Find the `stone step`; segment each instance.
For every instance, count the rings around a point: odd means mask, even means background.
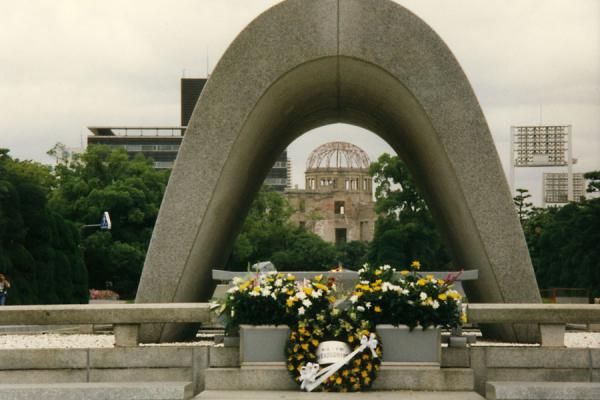
[[[33,399],[56,400],[180,400],[189,400],[193,395],[193,387],[191,382],[105,382],[101,383],[63,383],[41,384],[0,384],[0,400],[29,400]]]
[[[220,368],[227,367],[240,367],[240,360],[239,347],[225,347],[222,344],[209,347],[210,354],[209,359],[210,367],[216,367]],[[470,364],[469,348],[454,348],[442,347],[442,367],[455,368],[468,368]]]
[[[456,391],[472,391],[474,387],[474,375],[472,370],[467,368],[399,367],[390,367],[384,366],[379,372],[377,378],[373,384],[373,389],[377,390]],[[228,390],[297,390],[298,386],[291,378],[284,366],[277,367],[227,368],[208,368],[205,373],[205,390]]]
[[[600,399],[600,382],[528,382],[524,381],[520,382],[500,382],[488,381],[486,385],[486,398],[489,400],[544,400],[548,399],[573,400],[596,400]]]
[[[201,393],[192,400],[229,400],[237,398],[247,400],[298,400],[313,399],[317,398],[321,400],[349,400],[353,399],[382,400],[486,400],[475,392],[455,391],[434,392],[428,391],[376,391],[356,393],[309,393],[297,391],[213,391],[209,390]]]

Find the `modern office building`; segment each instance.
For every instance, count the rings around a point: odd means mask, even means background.
[[[373,240],[374,227],[377,216],[374,210],[372,180],[368,172],[370,161],[368,155],[360,148],[352,144],[344,142],[330,142],[316,148],[309,156],[305,173],[305,189],[286,190],[285,194],[294,210],[291,221],[315,233],[326,241],[338,244],[356,240],[365,241]]]
[[[86,140],[88,145],[98,144],[124,148],[131,158],[139,153],[153,160],[155,168],[164,168],[169,169],[173,166],[187,127],[197,101],[206,83],[206,79],[181,78],[181,117],[179,126],[100,126],[88,127],[91,133]],[[287,151],[284,151],[279,157],[265,180],[264,185],[278,191],[283,191],[291,186],[291,166],[287,157]]]
[[[543,199],[545,204],[559,204],[568,202],[568,173],[543,173]],[[583,173],[573,173],[573,197],[574,201],[580,201],[581,199],[586,197],[586,181]]]

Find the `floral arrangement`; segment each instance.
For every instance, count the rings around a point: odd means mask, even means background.
[[[445,280],[437,279],[432,275],[423,275],[418,272],[421,266],[418,261],[413,261],[409,269],[398,272],[388,265],[378,267],[364,266],[359,271],[359,280],[350,297],[349,315],[353,321],[369,321],[371,328],[378,324],[408,325],[412,331],[417,325],[424,329],[430,326],[456,327],[465,321],[465,317],[462,313],[461,296],[457,291],[452,289],[452,284],[456,279],[458,275],[450,275]]]
[[[317,276],[312,280],[297,282],[294,275],[272,272],[256,274],[247,278],[234,278],[232,287],[228,289],[226,297],[220,308],[219,313],[223,320],[227,332],[233,332],[240,324],[263,325],[286,325],[295,326],[300,318],[313,318],[318,312],[328,308],[335,299],[332,295],[335,290],[334,280],[324,281],[322,275]]]
[[[357,351],[361,345],[361,339],[371,336],[371,331],[363,326],[359,326],[344,312],[334,308],[332,311],[327,310],[319,312],[314,318],[300,321],[297,327],[291,332],[289,341],[286,350],[288,371],[292,377],[300,386],[303,382],[302,371],[308,366],[318,363],[317,352],[319,345],[325,341],[335,340],[347,343],[351,351]],[[346,392],[354,392],[368,389],[376,377],[377,372],[380,368],[382,351],[381,346],[377,345],[372,351],[367,348],[359,352],[351,360],[325,379],[318,389],[325,391]]]

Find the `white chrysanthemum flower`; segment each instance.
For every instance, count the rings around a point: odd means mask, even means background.
[[[234,277],[232,281],[232,282],[234,285],[238,285],[244,282],[244,279],[243,279],[239,277]]]
[[[432,308],[435,309],[439,308],[440,306],[439,302],[436,300],[434,300],[432,304]]]
[[[227,293],[234,293],[238,291],[239,291],[239,287],[237,286],[236,286],[229,288],[227,291]]]
[[[267,297],[271,294],[271,290],[267,287],[261,290],[261,294],[263,297]]]
[[[304,315],[306,310],[305,309],[304,307],[300,307],[298,310],[298,314],[300,315]]]
[[[276,287],[280,287],[283,286],[283,282],[282,279],[276,279],[274,283],[275,288]]]
[[[271,293],[271,297],[275,300],[277,300],[277,297],[275,293]]]
[[[316,299],[320,298],[322,295],[322,291],[320,290],[313,290],[312,294],[311,292],[311,297],[315,298]]]
[[[350,297],[350,302],[353,304],[357,302],[358,300],[358,296],[354,295]]]
[[[255,290],[251,291],[250,291],[249,295],[253,297],[256,297],[260,295],[260,292],[254,291]]]
[[[357,310],[363,312],[365,311],[365,308],[362,306],[357,306]]]
[[[428,296],[427,295],[425,292],[421,292],[420,295],[419,294],[421,300],[424,301],[426,300]]]
[[[367,302],[365,305],[367,309],[370,309],[372,305],[371,302]]]
[[[308,299],[306,299],[302,301],[302,304],[308,308],[312,305],[312,302]]]
[[[386,264],[386,266],[385,264],[382,268],[383,270],[387,270],[391,269],[391,266]]]
[[[232,308],[231,311],[230,315],[232,316],[230,317],[234,317],[235,315],[235,309]]]
[[[359,282],[361,283],[360,284],[364,285],[368,285],[371,283],[367,280],[363,280]]]
[[[411,292],[407,289],[403,289],[402,291],[401,289],[401,294],[403,295],[407,295]]]
[[[300,291],[296,293],[296,297],[301,300],[304,300],[306,298],[306,294],[302,291]]]

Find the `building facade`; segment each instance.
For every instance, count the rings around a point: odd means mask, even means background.
[[[373,199],[372,180],[368,172],[370,161],[366,153],[355,145],[343,142],[331,142],[323,145],[314,150],[308,158],[305,174],[305,189],[286,190],[285,194],[294,211],[290,221],[315,233],[326,241],[341,244],[351,241],[370,241],[373,237],[376,218]]]
[[[157,126],[135,127],[104,126],[98,127],[87,127],[91,133],[87,139],[87,145],[106,145],[112,147],[120,147],[125,149],[131,158],[140,153],[146,157],[152,159],[155,168],[172,169],[189,121],[197,101],[206,83],[207,79],[183,78],[181,82],[181,125],[161,127]],[[264,185],[273,190],[282,192],[287,188],[291,187],[291,166],[287,156],[287,150],[284,150],[280,155],[264,181]]]

